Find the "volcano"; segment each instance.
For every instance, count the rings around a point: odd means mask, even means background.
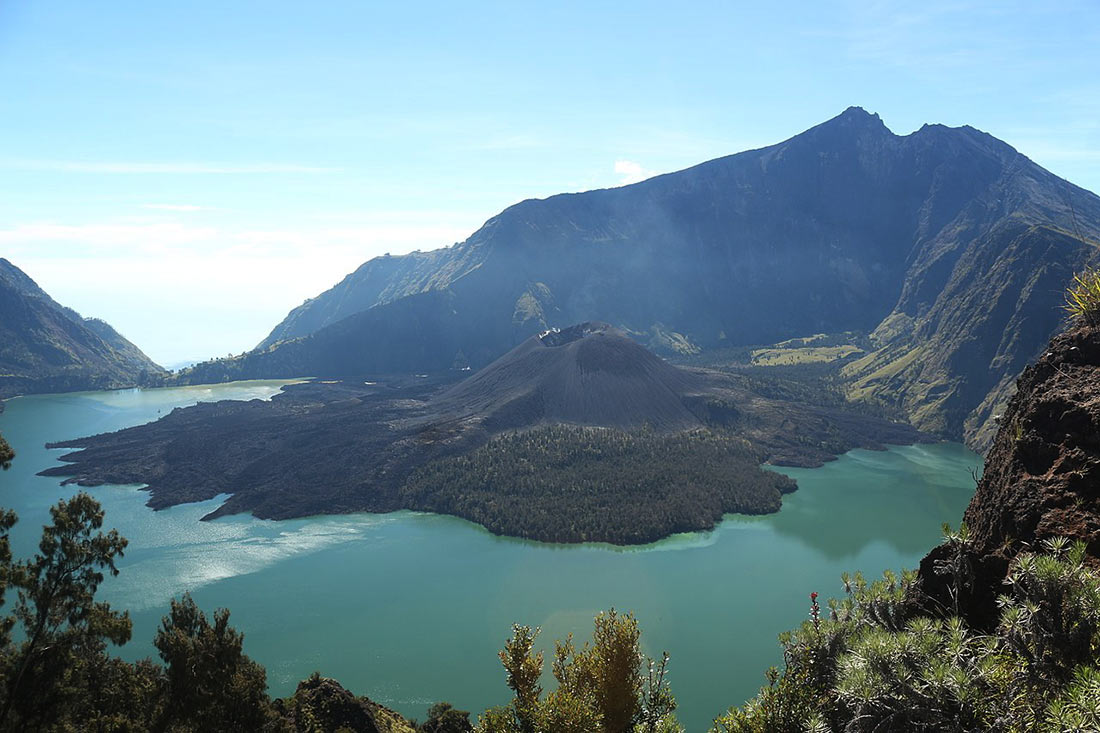
[[[440,411],[458,415],[481,416],[490,432],[547,423],[605,426],[626,429],[648,426],[664,432],[702,427],[700,419],[685,404],[686,398],[706,387],[703,375],[671,365],[609,324],[589,321],[565,329],[551,329],[532,337],[468,379],[445,391],[438,399]]]

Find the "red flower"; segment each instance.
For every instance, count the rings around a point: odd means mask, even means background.
[[[812,600],[816,600],[818,593],[816,592],[811,592],[810,596]]]

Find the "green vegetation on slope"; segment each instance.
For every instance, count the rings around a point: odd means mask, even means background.
[[[496,533],[540,540],[574,542],[598,539],[625,545],[656,540],[672,533],[714,526],[725,513],[761,514],[780,510],[781,493],[795,489],[792,479],[760,468],[760,456],[745,440],[702,430],[667,435],[646,429],[629,432],[602,428],[556,425],[496,437],[469,454],[436,460],[414,471],[402,490],[407,504],[427,510],[467,517]]]
[[[797,348],[773,348],[757,349],[752,352],[752,363],[759,366],[772,366],[795,365],[809,363],[828,363],[846,360],[857,354],[863,353],[861,349],[852,345],[843,345],[839,346],[813,346]]]
[[[805,731],[1047,731],[1098,730],[1100,717],[1100,575],[1084,564],[1085,546],[1056,539],[1043,542],[1044,553],[1020,555],[1006,581],[999,622],[990,630],[970,628],[961,618],[965,608],[943,608],[931,615],[913,612],[915,573],[886,573],[883,580],[868,584],[861,576],[843,578],[847,597],[822,609],[812,594],[810,617],[798,630],[781,636],[786,669],[768,671],[769,685],[742,708],[735,708],[715,721],[714,733],[801,733]],[[966,534],[948,535],[949,558],[936,569],[957,589],[966,584],[971,571],[965,560]]]
[[[1065,308],[1071,318],[1091,326],[1100,325],[1100,270],[1088,269],[1076,275],[1072,284],[1067,291]]]

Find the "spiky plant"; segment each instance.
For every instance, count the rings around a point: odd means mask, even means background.
[[[715,720],[711,733],[805,733],[809,731],[841,731],[855,733],[890,730],[957,731],[985,730],[1006,733],[1100,730],[1100,576],[1085,563],[1085,544],[1055,537],[1042,542],[1037,553],[1020,554],[1005,582],[1007,592],[999,598],[1001,621],[991,634],[965,627],[963,593],[956,591],[958,601],[928,616],[907,615],[907,595],[913,588],[913,573],[885,573],[883,579],[869,584],[860,574],[842,577],[847,598],[829,602],[829,619],[805,621],[800,629],[781,635],[786,669],[768,671],[768,683],[754,699]],[[964,589],[971,580],[971,568],[950,554],[935,570],[948,576],[953,588]],[[969,542],[965,531],[945,533],[945,546],[956,549]]]
[[[1100,730],[1100,672],[1091,667],[1083,667],[1078,669],[1073,682],[1069,687],[1064,696],[1054,701],[1048,708],[1043,732],[1060,733],[1064,731]]]
[[[1100,269],[1089,268],[1081,273],[1075,275],[1073,282],[1067,290],[1065,309],[1072,320],[1094,326],[1100,325]]]

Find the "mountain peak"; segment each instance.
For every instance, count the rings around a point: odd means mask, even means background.
[[[552,328],[540,334],[539,339],[544,346],[555,347],[567,344],[593,334],[613,331],[618,335],[624,335],[606,323],[595,321],[589,321],[562,329]]]
[[[687,408],[682,395],[703,385],[698,374],[670,365],[618,329],[602,322],[588,322],[547,331],[532,337],[439,397],[444,410],[466,415],[480,413],[494,430],[519,428],[545,422],[635,428],[647,424],[661,431],[700,427],[700,420]]]
[[[35,282],[19,268],[5,258],[0,257],[0,283],[4,283],[25,294],[40,294],[45,296]]]
[[[836,126],[841,126],[889,131],[878,114],[870,112],[859,106],[850,106],[840,114],[817,127]]]
[[[877,137],[882,136],[894,136],[877,113],[872,113],[859,106],[851,106],[838,115],[819,124],[792,138],[790,140],[808,141],[814,145],[828,144],[827,140],[833,141],[859,138],[865,136]]]
[[[878,114],[869,112],[860,106],[853,105],[850,106],[839,115],[838,118],[848,118],[874,120],[881,121]]]

